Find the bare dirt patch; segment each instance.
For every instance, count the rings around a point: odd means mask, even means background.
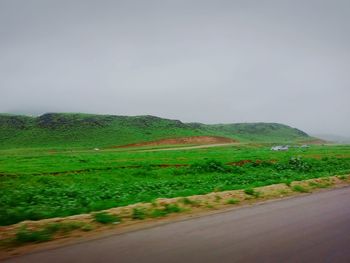
[[[233,139],[224,137],[216,136],[192,136],[190,137],[170,138],[153,141],[147,142],[143,142],[118,146],[114,146],[111,148],[121,148],[136,147],[151,146],[172,145],[189,145],[187,144],[194,145],[201,145],[216,144],[235,143],[239,141]]]

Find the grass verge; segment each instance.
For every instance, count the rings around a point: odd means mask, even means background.
[[[185,213],[196,213],[216,209],[224,209],[233,206],[252,204],[256,202],[290,196],[300,193],[310,193],[324,188],[350,185],[350,179],[349,175],[336,176],[293,182],[288,186],[285,184],[280,184],[254,188],[248,188],[244,190],[238,190],[218,192],[181,198],[156,199],[151,203],[144,203],[111,209],[95,213],[63,218],[50,219],[35,221],[27,221],[13,225],[0,228],[1,232],[0,241],[0,250],[4,250],[29,244],[46,242],[52,240],[64,238],[70,236],[74,233],[82,234],[89,231],[95,230],[108,229],[136,223],[145,220],[155,220],[159,218],[167,217]],[[117,227],[115,223],[119,223]]]

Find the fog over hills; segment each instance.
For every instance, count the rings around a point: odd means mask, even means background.
[[[265,0],[239,0],[231,1],[187,0],[167,1],[161,0],[139,1],[109,0],[97,1],[92,0],[58,1],[36,0],[31,1],[5,0],[0,2],[0,94],[0,112],[6,112],[42,114],[46,112],[80,112],[121,115],[153,115],[171,119],[180,119],[185,122],[222,123],[259,122],[284,123],[314,134],[337,134],[350,137],[349,107],[350,89],[350,1],[346,0]]]
[[[327,141],[338,143],[350,143],[350,137],[348,137],[332,134],[313,134],[313,136]]]

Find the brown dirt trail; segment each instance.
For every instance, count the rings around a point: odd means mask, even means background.
[[[122,148],[135,147],[150,146],[171,145],[179,145],[194,144],[201,145],[216,144],[235,143],[239,141],[233,139],[224,137],[216,136],[192,136],[190,137],[170,138],[153,141],[147,142],[143,142],[118,146],[114,146],[111,148]]]

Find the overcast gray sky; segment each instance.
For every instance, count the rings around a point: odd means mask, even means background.
[[[47,112],[81,112],[123,115],[143,115],[148,114],[190,122],[219,123],[244,122],[281,122],[301,129],[310,133],[330,133],[350,136],[350,0],[344,0],[214,0],[210,1],[172,0],[147,1],[119,0],[0,0],[0,112],[42,113]]]

